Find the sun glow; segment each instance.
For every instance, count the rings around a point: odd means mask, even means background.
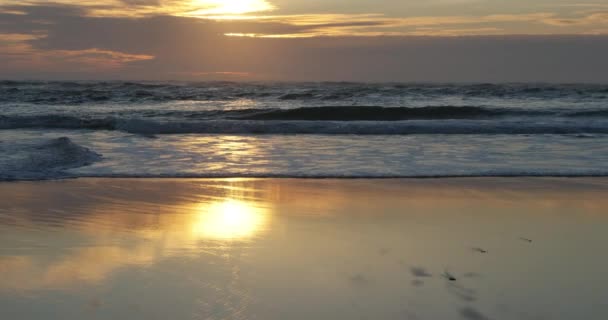
[[[244,239],[255,235],[263,226],[266,223],[267,217],[265,210],[243,201],[231,199],[224,200],[226,201],[214,203],[200,207],[196,221],[192,225],[192,232],[196,237],[222,240],[229,239],[233,240],[238,239]]]
[[[192,16],[226,15],[234,15],[245,14],[255,12],[269,11],[274,9],[275,7],[265,0],[195,0],[191,3],[191,7],[197,7],[202,8],[187,13],[187,15]]]
[[[84,9],[87,16],[98,17],[144,17],[164,15],[205,18],[215,18],[219,16],[233,16],[236,20],[243,15],[251,13],[272,11],[277,8],[267,0],[167,0],[145,1],[103,0],[83,0],[78,2],[78,6]],[[13,6],[17,8],[21,7],[26,8],[30,6],[35,6],[35,1],[11,0],[0,0],[0,13],[19,14],[26,14],[25,11],[10,8]],[[53,3],[59,5],[74,6],[74,0],[54,0]]]

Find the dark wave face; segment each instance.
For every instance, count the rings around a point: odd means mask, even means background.
[[[258,120],[297,120],[320,121],[394,121],[420,119],[465,119],[488,118],[495,116],[525,114],[531,115],[544,113],[531,111],[527,112],[492,109],[488,109],[480,107],[455,107],[445,106],[413,108],[403,107],[388,108],[382,107],[356,106],[357,107],[338,106],[333,107],[308,107],[284,110],[265,110],[255,114],[241,117],[241,119]]]
[[[555,120],[551,121],[541,118],[537,120],[526,119],[525,121],[515,119],[499,120],[452,119],[392,121],[321,121],[299,120],[197,120],[176,121],[172,120],[107,118],[83,118],[59,115],[49,116],[20,116],[0,118],[0,130],[17,129],[34,129],[101,130],[120,131],[139,134],[187,134],[191,133],[204,134],[275,134],[282,135],[305,134],[346,135],[376,135],[453,134],[457,135],[468,134],[488,135],[505,134],[608,134],[608,120],[583,121]]]

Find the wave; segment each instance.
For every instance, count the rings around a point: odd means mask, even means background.
[[[189,133],[208,134],[315,134],[338,135],[401,135],[424,134],[608,134],[608,123],[596,123],[592,124],[567,122],[562,123],[526,122],[515,121],[511,122],[481,121],[414,121],[385,123],[370,121],[359,122],[309,121],[212,121],[190,122],[161,122],[142,120],[128,120],[115,123],[115,129],[138,134],[185,134]]]
[[[566,116],[573,117],[582,117],[597,118],[608,117],[608,110],[585,110],[587,111],[582,111],[572,112],[566,113]]]
[[[490,108],[470,106],[443,106],[409,107],[355,106],[325,106],[321,107],[305,107],[285,109],[277,108],[252,108],[220,110],[216,109],[204,110],[151,110],[123,111],[113,114],[131,118],[143,117],[148,118],[171,118],[175,120],[201,119],[212,120],[226,119],[231,120],[295,120],[318,121],[388,121],[450,119],[488,119],[493,117],[559,115],[549,111],[499,108]]]
[[[21,145],[0,145],[0,153],[4,154],[11,155],[0,160],[0,180],[35,180],[59,178],[68,176],[65,170],[89,165],[102,159],[101,155],[87,148],[76,144],[66,137],[61,137],[41,143]]]
[[[101,117],[62,115],[0,116],[0,129],[22,129],[115,130],[146,135],[199,133],[206,134],[302,134],[402,135],[415,134],[603,134],[608,133],[608,118],[595,115],[592,120],[583,112],[548,117],[546,113],[527,110],[490,109],[477,107],[384,108],[379,107],[320,107],[316,108],[282,109],[252,109],[223,111],[219,110],[207,111],[154,111],[142,118],[143,112],[132,113],[140,117],[122,116],[109,116]]]
[[[161,116],[180,118],[199,119],[263,120],[295,120],[318,121],[393,121],[418,120],[467,119],[489,119],[501,117],[537,117],[542,116],[564,118],[608,118],[608,109],[588,109],[577,111],[568,111],[561,109],[545,110],[517,108],[507,108],[468,106],[442,106],[408,107],[355,106],[323,106],[321,107],[303,107],[286,109],[276,108],[268,108],[224,110],[170,111],[155,110],[147,115],[155,118]]]
[[[114,130],[116,120],[110,117],[104,118],[82,118],[77,116],[57,115],[20,116],[0,116],[0,129],[16,129],[37,128],[60,129],[99,129]]]
[[[81,82],[8,81],[0,81],[0,102],[58,105],[79,105],[89,103],[99,104],[120,103],[157,103],[188,100],[195,101],[211,101],[220,100],[227,101],[247,98],[291,102],[349,101],[363,99],[418,97],[436,98],[445,96],[470,98],[533,99],[608,99],[608,85],[576,84],[565,85],[543,84],[427,84],[371,83],[255,83],[209,82],[190,83],[186,82],[122,82],[118,81],[100,82],[85,81]]]
[[[305,107],[294,109],[274,109],[258,111],[257,113],[241,117],[241,119],[256,120],[302,120],[315,121],[319,120],[324,121],[394,121],[418,119],[466,119],[487,118],[506,115],[543,115],[547,112],[517,110],[495,109],[471,106],[464,106],[460,107],[452,106],[434,106],[414,108],[404,107],[354,106],[329,106],[327,107]]]

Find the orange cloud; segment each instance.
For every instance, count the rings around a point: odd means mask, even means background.
[[[72,66],[77,65],[83,70],[93,70],[116,69],[132,62],[151,60],[156,57],[144,54],[133,54],[109,50],[94,48],[79,50],[44,50],[33,47],[28,41],[40,39],[45,37],[45,35],[35,34],[0,34],[0,57],[7,67],[17,69],[36,69],[42,71],[46,71],[61,70],[62,67],[68,65]]]
[[[42,35],[29,34],[13,33],[6,33],[4,34],[0,33],[0,43],[6,43],[4,44],[11,43],[17,43],[26,41],[35,40],[46,36]]]
[[[252,18],[259,22],[274,23],[282,23],[288,25],[303,27],[302,32],[279,34],[247,33],[227,33],[228,36],[272,38],[300,38],[322,36],[403,36],[407,35],[448,36],[509,34],[507,30],[493,26],[491,24],[522,22],[536,23],[556,16],[551,13],[531,13],[533,14],[490,15],[477,17],[471,16],[435,16],[400,18],[393,18],[380,14],[328,14],[273,16],[245,16],[238,19]],[[454,28],[447,28],[455,25],[468,26],[472,27]],[[437,27],[437,29],[429,29],[425,27]],[[224,19],[231,19],[231,17],[220,17]]]
[[[44,54],[50,57],[63,59],[69,61],[85,64],[90,64],[105,67],[119,67],[127,63],[138,61],[153,60],[154,56],[142,54],[131,54],[115,51],[92,48],[93,49],[79,50],[55,50],[45,51]]]
[[[50,5],[54,5],[77,6],[85,10],[87,16],[96,17],[145,17],[163,15],[183,16],[194,17],[205,17],[217,15],[236,14],[234,15],[256,12],[270,11],[276,8],[266,0],[81,0],[76,3],[72,0],[55,0],[51,2],[40,0],[0,0],[0,6],[15,7],[28,7]]]
[[[391,36],[414,35],[481,35],[514,34],[585,34],[598,30],[605,29],[608,13],[599,11],[604,8],[602,4],[568,4],[551,6],[551,8],[566,6],[589,8],[589,10],[575,12],[571,15],[562,15],[552,12],[528,12],[517,14],[459,15],[398,17],[387,13],[311,13],[267,15],[267,13],[279,9],[269,0],[83,0],[76,4],[71,0],[55,0],[51,2],[40,0],[0,0],[0,12],[15,14],[27,14],[29,9],[39,6],[66,8],[72,9],[71,13],[88,17],[136,18],[167,16],[199,18],[230,22],[237,21],[269,25],[276,24],[284,26],[284,31],[261,31],[244,26],[242,30],[230,30],[224,33],[229,36],[272,38],[296,38],[330,36]],[[430,30],[427,34],[423,28],[435,26],[444,30]]]
[[[563,27],[564,26],[577,26],[592,25],[596,26],[601,25],[608,25],[608,12],[596,12],[591,14],[579,17],[569,18],[552,17],[544,19],[543,18],[543,22],[550,25]]]

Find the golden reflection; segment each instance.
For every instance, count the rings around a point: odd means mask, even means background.
[[[453,216],[455,212],[473,212],[477,217],[504,218],[501,214],[522,207],[529,213],[528,218],[567,211],[604,216],[608,201],[604,196],[608,183],[605,179],[556,180],[546,179],[486,179],[349,181],[321,180],[275,180],[239,179],[193,180],[84,179],[58,183],[0,183],[0,234],[3,240],[0,255],[0,290],[34,290],[50,288],[75,288],[107,281],[116,272],[126,268],[146,268],[168,259],[202,259],[221,264],[226,253],[247,251],[253,242],[264,237],[271,239],[284,230],[285,216],[274,220],[275,212],[312,219],[333,215],[346,224],[352,216],[372,219],[379,211],[407,215],[407,221],[443,220]],[[309,245],[316,240],[306,238],[296,243]],[[265,241],[265,247],[273,241]]]
[[[0,274],[5,275],[6,279],[0,286],[0,290],[5,289],[27,290],[45,288],[66,288],[86,284],[96,284],[102,282],[114,272],[128,266],[146,267],[172,257],[186,258],[200,256],[200,252],[213,256],[221,256],[223,250],[229,250],[231,246],[221,246],[219,251],[217,244],[206,245],[203,240],[224,241],[228,244],[238,240],[249,240],[258,235],[266,228],[270,218],[270,212],[264,207],[254,203],[234,198],[226,198],[218,201],[163,208],[158,215],[145,215],[126,212],[118,206],[111,206],[89,214],[87,221],[83,226],[67,226],[63,233],[75,234],[93,245],[81,248],[58,254],[52,260],[40,259],[35,255],[21,256],[0,256]],[[112,239],[123,237],[126,230],[131,235],[125,243],[113,243]],[[139,210],[152,211],[151,206],[137,206]],[[99,221],[113,221],[108,225],[101,225]]]
[[[267,216],[263,209],[243,201],[233,199],[229,199],[224,201],[201,206],[192,225],[192,231],[194,235],[201,238],[218,239],[243,239],[255,235],[266,222]]]
[[[220,259],[226,252],[236,247],[248,247],[246,243],[263,235],[271,223],[272,209],[248,179],[224,179],[215,183],[211,182],[203,184],[188,182],[177,185],[161,183],[162,187],[135,191],[123,198],[121,192],[127,184],[115,189],[109,188],[111,196],[93,199],[86,207],[58,210],[57,212],[79,211],[78,217],[61,216],[37,206],[38,201],[19,202],[20,197],[14,197],[16,207],[30,208],[19,211],[0,207],[0,218],[3,211],[10,210],[13,215],[25,214],[18,219],[21,225],[35,227],[38,221],[55,221],[63,225],[61,230],[50,238],[37,240],[45,243],[40,252],[35,253],[36,249],[28,254],[0,255],[0,273],[8,278],[0,286],[0,290],[66,289],[89,284],[94,285],[104,281],[121,269],[130,267],[145,268],[170,258],[195,259],[203,255],[211,259]],[[24,195],[32,191],[24,185],[7,188],[13,193]],[[17,238],[24,236],[10,227],[0,232],[12,233]],[[58,199],[58,205],[70,207],[69,201]],[[66,240],[75,247],[63,247]],[[65,193],[82,192],[74,189]],[[117,243],[115,239],[125,239]],[[80,246],[81,241],[88,245]],[[26,196],[20,199],[30,199]]]

